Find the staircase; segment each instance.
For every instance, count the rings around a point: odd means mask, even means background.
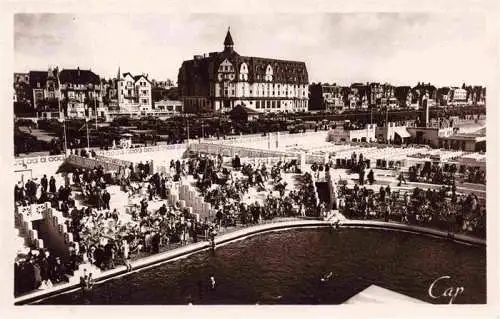
[[[45,247],[43,240],[39,238],[37,230],[34,229],[31,221],[25,220],[23,215],[21,213],[15,212],[15,229],[17,230],[16,243],[16,248],[21,248],[21,244],[24,247],[32,247],[37,249],[41,249]]]
[[[331,201],[331,197],[329,187],[327,182],[315,182],[315,184],[318,196],[319,201],[325,203],[327,207],[329,206]]]
[[[14,239],[14,243],[13,244],[16,250],[16,254],[20,254],[26,251],[26,249],[30,248],[25,237],[23,236],[22,231],[18,228],[16,226],[16,233],[17,233]]]

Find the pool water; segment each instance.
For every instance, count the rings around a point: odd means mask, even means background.
[[[449,275],[451,279],[442,279],[434,290],[434,294],[441,294],[447,287],[463,287],[465,291],[453,301],[459,304],[486,304],[486,248],[461,244],[447,240],[403,232],[362,229],[344,229],[334,230],[321,228],[317,229],[297,229],[266,233],[218,247],[215,252],[205,251],[191,256],[96,285],[90,294],[85,295],[81,292],[65,294],[42,301],[43,304],[157,304],[172,305],[192,303],[203,304],[340,304],[362,290],[373,284],[431,303],[447,304],[450,298],[432,299],[427,292],[434,279]],[[331,271],[333,275],[329,281],[321,282],[321,277]],[[211,287],[210,276],[215,278],[215,289]]]

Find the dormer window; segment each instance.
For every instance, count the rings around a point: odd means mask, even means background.
[[[268,65],[266,68],[265,79],[265,81],[272,81],[273,77],[273,70],[271,66],[272,65]]]

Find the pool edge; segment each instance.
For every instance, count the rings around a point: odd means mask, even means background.
[[[396,231],[404,231],[424,235],[438,237],[461,243],[484,246],[486,245],[486,240],[461,234],[455,234],[445,231],[418,226],[399,223],[368,220],[346,220],[339,223],[339,228],[358,228],[381,229]],[[331,223],[327,221],[317,220],[297,220],[293,221],[286,221],[257,225],[230,232],[219,236],[215,240],[216,246],[225,245],[235,241],[243,239],[271,231],[291,229],[295,228],[324,227],[332,227]],[[206,250],[210,248],[210,244],[207,241],[195,243],[157,254],[145,257],[131,262],[132,268],[132,272],[151,267],[177,259],[186,257],[192,254]],[[38,291],[21,296],[14,299],[14,305],[23,305],[35,303],[42,300],[79,289],[79,283],[68,283],[51,289]],[[100,273],[95,278],[95,283],[100,283],[116,277],[124,275],[128,273],[125,266],[118,266],[117,268]]]

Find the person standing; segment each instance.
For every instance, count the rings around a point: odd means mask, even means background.
[[[380,201],[383,202],[385,201],[385,194],[386,192],[384,188],[382,187],[384,186],[381,186],[379,191],[380,197]]]
[[[42,191],[43,190],[45,192],[47,191],[48,183],[48,181],[46,175],[44,174],[41,180]]]
[[[374,174],[372,169],[371,168],[367,176],[368,181],[370,184],[371,186],[374,182]]]
[[[398,186],[401,186],[403,181],[404,181],[404,184],[407,185],[406,179],[405,178],[403,172],[400,172],[398,179],[399,183],[398,182]]]
[[[90,304],[91,295],[91,291],[93,287],[94,283],[94,281],[92,277],[92,273],[87,273],[87,269],[84,269],[84,273],[82,277],[80,277],[80,285],[82,289],[83,299],[85,304]]]
[[[103,192],[102,197],[104,209],[110,210],[110,204],[109,206],[110,200],[110,195],[107,190],[108,189],[104,189]]]
[[[31,260],[33,267],[34,280],[33,284],[34,284],[33,288],[35,289],[39,289],[40,288],[42,283],[41,268],[38,262],[35,258],[32,258]]]
[[[125,238],[122,242],[121,250],[124,263],[127,268],[127,272],[128,271],[132,270],[132,266],[130,263],[130,247],[127,240]]]
[[[216,232],[215,228],[211,225],[209,229],[209,235],[211,247],[212,250],[215,250],[216,245],[215,244],[215,240]]]
[[[359,183],[360,185],[364,185],[365,169],[363,164],[364,163],[360,164],[359,177]]]
[[[23,200],[23,195],[22,197],[23,190],[23,186],[22,188],[21,182],[18,182],[15,186],[15,202],[18,202]]]
[[[50,256],[50,255],[49,251],[45,250],[41,255],[39,263],[40,267],[40,271],[42,282],[42,286],[45,288],[50,288],[52,287],[52,283],[50,279],[50,269],[51,269],[49,260]]]

